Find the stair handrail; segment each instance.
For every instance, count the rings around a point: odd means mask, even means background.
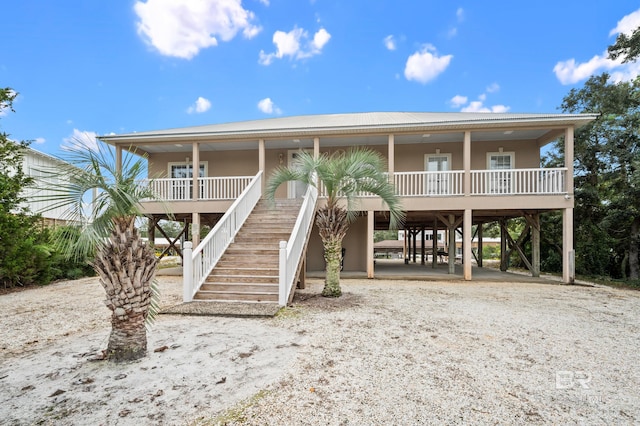
[[[306,244],[314,221],[318,196],[318,190],[316,186],[312,185],[308,185],[307,191],[303,197],[303,202],[291,235],[288,241],[280,241],[279,249],[279,291],[278,302],[279,306],[286,306],[294,284]]]
[[[222,255],[234,239],[237,233],[262,196],[262,181],[263,171],[259,171],[256,175],[213,228],[196,248],[192,251],[186,245],[183,254],[183,302],[190,302],[208,276],[214,268]]]

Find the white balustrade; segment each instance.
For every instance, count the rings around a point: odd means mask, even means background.
[[[232,176],[230,177],[206,177],[198,179],[200,189],[198,195],[198,199],[203,200],[236,200],[254,177],[252,176]],[[158,178],[160,179],[146,180],[141,184],[149,185],[157,198],[167,201],[188,201],[193,199],[193,178]]]
[[[317,188],[313,185],[309,185],[305,194],[304,199],[299,214],[288,242],[281,241],[279,247],[280,251],[279,258],[279,295],[278,302],[281,307],[286,305],[294,285],[299,265],[302,260],[303,251],[315,217],[318,194]]]
[[[223,216],[209,233],[193,251],[192,256],[183,255],[183,271],[184,301],[190,302],[219,260],[224,252],[233,240],[262,195],[262,179],[263,173],[259,172],[250,182]],[[188,261],[192,264],[187,266]]]
[[[565,185],[567,168],[544,168],[542,169],[517,169],[495,170],[477,170],[471,171],[471,195],[543,195],[564,194],[568,192]]]
[[[397,195],[401,197],[424,196],[458,196],[464,194],[463,183],[464,171],[444,171],[432,172],[428,171],[414,172],[398,172],[394,173],[394,182]]]

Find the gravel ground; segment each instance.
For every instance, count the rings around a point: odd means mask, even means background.
[[[294,367],[246,410],[227,419],[232,424],[354,425],[481,424],[640,424],[640,374],[639,370],[640,292],[599,287],[565,286],[550,284],[472,283],[435,283],[344,280],[344,298],[332,301],[317,296],[322,284],[317,282],[299,294],[290,314],[278,320],[282,326],[308,337]]]
[[[434,282],[343,279],[344,296],[336,300],[319,297],[322,281],[313,279],[296,297],[293,305],[274,318],[249,319],[160,315],[150,335],[150,355],[143,361],[119,366],[88,361],[87,356],[105,347],[109,329],[108,312],[102,303],[102,289],[93,278],[0,296],[0,318],[3,324],[0,347],[0,424],[208,425],[217,424],[282,425],[553,424],[640,424],[640,338],[640,292],[607,288],[536,283]],[[164,308],[180,303],[179,279],[161,277]],[[157,353],[152,350],[161,346],[170,348]]]

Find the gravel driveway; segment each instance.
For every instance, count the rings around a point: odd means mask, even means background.
[[[175,424],[384,425],[453,424],[640,424],[640,292],[607,288],[519,282],[433,282],[343,279],[344,296],[336,300],[318,297],[323,282],[314,278],[296,297],[293,305],[272,319],[239,319],[161,315],[150,336],[150,349],[165,344],[173,349],[158,353],[151,352],[145,362],[119,367],[88,362],[85,354],[104,347],[109,328],[108,312],[102,303],[102,290],[94,278],[0,296],[0,312],[3,328],[0,351],[0,423],[10,418],[9,424],[107,424],[112,425]],[[178,279],[162,278],[163,306],[179,303],[181,291]],[[129,377],[117,381],[119,368]],[[76,384],[91,379],[90,387]]]

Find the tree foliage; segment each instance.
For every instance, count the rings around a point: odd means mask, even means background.
[[[596,120],[576,132],[574,145],[575,155],[575,203],[574,218],[575,224],[576,272],[589,275],[606,276],[636,280],[640,277],[640,262],[638,258],[638,247],[640,237],[640,80],[612,83],[607,73],[591,77],[582,88],[572,89],[564,99],[561,108],[566,113],[595,113],[600,114]],[[559,141],[556,152],[548,158],[550,164],[563,162],[563,142]]]

